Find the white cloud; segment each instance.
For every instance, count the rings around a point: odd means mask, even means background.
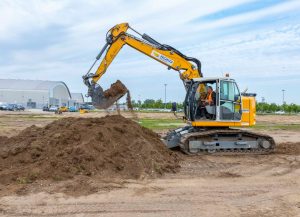
[[[57,24],[61,25],[67,23],[65,18],[64,20],[62,16],[58,17],[59,13],[64,9],[66,5],[64,1],[26,1],[4,1],[6,0],[0,2],[0,13],[1,15],[0,20],[1,24],[0,27],[0,41],[10,40],[19,38],[22,34],[31,31],[37,31],[38,29],[42,29],[50,25]]]
[[[143,1],[102,0],[76,1],[67,0],[61,1],[46,1],[33,0],[29,1],[0,1],[0,51],[5,50],[4,60],[0,66],[0,77],[65,80],[73,89],[85,91],[81,77],[86,71],[105,42],[105,34],[108,29],[117,23],[127,21],[136,29],[142,33],[146,32],[161,42],[173,45],[186,54],[197,57],[202,60],[205,76],[219,76],[226,70],[242,81],[242,85],[248,85],[244,78],[257,78],[278,77],[282,76],[282,70],[288,76],[296,76],[300,69],[299,57],[300,43],[300,26],[293,24],[276,26],[276,20],[268,30],[262,29],[253,29],[247,32],[238,32],[227,35],[222,35],[224,28],[251,22],[257,22],[264,17],[287,13],[297,10],[300,6],[300,1],[288,1],[279,5],[206,23],[190,23],[194,19],[250,1],[248,0],[239,1],[233,0],[198,1],[194,0],[155,1],[151,0]],[[133,91],[134,96],[140,93],[139,89],[156,89],[152,91],[144,91],[150,96],[143,96],[159,98],[161,83],[167,82],[179,88],[173,90],[171,97],[180,101],[184,95],[181,82],[178,78],[177,73],[167,71],[165,67],[129,48],[124,48],[101,81],[105,85],[121,77]],[[50,42],[46,41],[44,46],[32,48],[26,43],[31,40],[29,32],[37,35],[42,32],[44,37],[52,26],[59,26],[63,30],[57,39]],[[13,45],[10,49],[4,46],[7,42]],[[252,84],[253,89],[260,88],[259,84]],[[18,48],[18,44],[28,45]],[[203,40],[206,36],[207,40]]]
[[[193,31],[197,32],[198,31],[203,31],[211,29],[215,29],[223,27],[226,27],[239,24],[246,23],[245,25],[250,22],[256,21],[262,18],[269,16],[273,16],[277,14],[284,13],[291,11],[299,10],[300,8],[300,1],[286,1],[283,3],[278,5],[263,9],[257,10],[252,12],[244,13],[233,16],[226,17],[215,21],[205,22],[200,25],[193,28]]]

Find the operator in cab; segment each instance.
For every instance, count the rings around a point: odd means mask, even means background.
[[[200,119],[213,119],[213,118],[215,115],[216,96],[216,94],[211,86],[208,86],[207,89],[207,93],[205,99],[201,100],[200,117]]]
[[[207,91],[207,95],[205,101],[206,105],[215,106],[216,104],[216,93],[214,92],[212,87],[210,86],[208,86]]]

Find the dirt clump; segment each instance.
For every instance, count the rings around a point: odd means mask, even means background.
[[[104,91],[104,94],[105,98],[112,98],[117,97],[121,95],[122,95],[122,96],[126,94],[128,90],[127,89],[125,85],[119,80],[116,81],[116,82],[112,84],[110,88]]]
[[[128,90],[126,100],[127,106],[129,111],[133,111],[133,107],[132,103],[131,96],[130,92]]]
[[[118,79],[115,83],[111,84],[111,87],[103,92],[103,90],[100,85],[95,89],[93,93],[92,100],[94,106],[99,109],[106,109],[113,105],[116,102],[128,92],[128,90],[124,84],[119,80]]]
[[[116,82],[112,84],[110,88],[105,91],[104,92],[103,94],[105,98],[101,103],[103,105],[99,105],[96,107],[100,108],[104,108],[106,109],[113,104],[116,103],[117,109],[118,114],[120,115],[120,109],[117,101],[126,94],[126,106],[127,104],[128,111],[130,111],[134,119],[136,120],[138,119],[137,115],[134,111],[132,103],[130,91],[127,88],[120,80],[117,80]]]
[[[141,126],[137,123],[118,115],[99,118],[64,118],[53,122],[41,128],[34,126],[27,128],[16,136],[8,138],[6,137],[1,137],[0,144],[0,185],[8,185],[12,183],[25,184],[34,182],[38,180],[47,180],[55,181],[70,180],[79,176],[82,176],[91,178],[96,177],[130,179],[138,179],[146,177],[154,177],[159,176],[166,172],[176,172],[179,167],[179,158],[177,154],[167,149],[157,134]]]

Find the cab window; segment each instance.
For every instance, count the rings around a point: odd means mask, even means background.
[[[241,106],[240,93],[237,86],[235,82],[231,81],[221,81],[220,84],[220,119],[225,120],[240,120],[241,118]]]
[[[212,120],[216,119],[216,104],[218,104],[216,93],[217,85],[216,80],[211,80],[213,81],[205,81],[197,84],[193,101],[194,101],[194,115],[195,119]],[[208,92],[208,88],[212,89],[211,97],[212,99],[210,100],[214,103],[209,103],[207,102]]]

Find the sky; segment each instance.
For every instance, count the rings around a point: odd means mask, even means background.
[[[173,0],[167,1],[157,0],[62,0],[58,1],[38,0],[0,0],[0,78],[35,79],[43,80],[64,81],[69,87],[72,92],[81,92],[86,95],[87,90],[82,81],[82,76],[86,73],[105,42],[105,34],[113,26],[119,23],[128,22],[130,26],[142,33],[146,33],[161,43],[171,45],[186,55],[197,58],[202,62],[202,69],[204,77],[222,77],[226,72],[238,82],[240,90],[257,93],[257,100],[261,101],[263,96],[266,102],[282,104],[282,90],[285,89],[285,102],[300,104],[300,0],[210,0]],[[164,84],[167,84],[167,101],[183,102],[185,94],[185,89],[175,70],[169,70],[163,65],[129,47],[124,47],[98,83],[105,89],[118,79],[122,81],[131,92],[132,98],[136,100],[155,99],[164,99]]]

